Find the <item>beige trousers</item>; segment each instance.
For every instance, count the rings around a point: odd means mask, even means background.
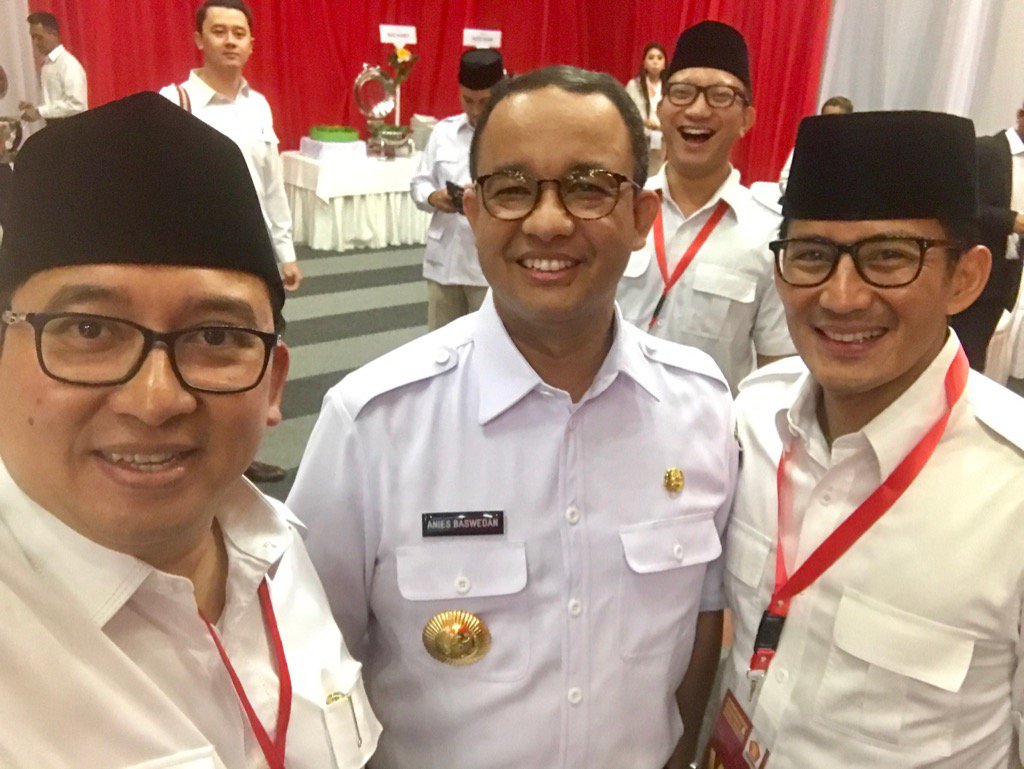
[[[479,309],[485,297],[488,287],[484,286],[444,285],[428,279],[427,283],[428,303],[428,329],[433,331],[462,316]]]

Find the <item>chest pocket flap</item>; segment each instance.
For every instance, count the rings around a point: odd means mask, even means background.
[[[751,303],[756,299],[757,281],[746,275],[711,264],[694,264],[694,271],[693,290],[722,297],[741,303]]]
[[[400,593],[405,599],[413,601],[445,600],[514,594],[523,590],[527,583],[527,568],[525,542],[489,542],[426,544],[396,548],[397,581]]]
[[[726,550],[726,570],[746,585],[755,589],[759,587],[773,544],[770,538],[743,521],[733,518],[729,523]]]
[[[722,553],[721,542],[712,517],[700,517],[686,516],[626,526],[620,529],[620,536],[626,560],[632,570],[641,574],[658,572],[712,561]]]
[[[866,662],[950,692],[959,692],[969,670],[974,648],[974,638],[969,632],[896,608],[849,589],[844,594],[837,609],[833,638],[837,647]]]

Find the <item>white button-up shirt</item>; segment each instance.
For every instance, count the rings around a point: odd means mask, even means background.
[[[841,767],[852,769],[1003,769],[1020,766],[1014,730],[1020,728],[1024,681],[1021,627],[1024,591],[1024,401],[974,371],[937,448],[919,476],[891,509],[813,584],[793,599],[777,652],[753,704],[746,676],[757,627],[773,590],[777,531],[776,470],[784,442],[794,447],[788,475],[795,521],[783,543],[790,574],[877,488],[944,412],[944,377],[959,344],[952,332],[944,348],[916,382],[863,430],[836,439],[830,450],[814,417],[819,390],[796,357],[755,372],[743,385],[737,401],[738,429],[744,460],[727,542],[726,590],[735,620],[735,641],[725,678],[771,752],[770,769]]]
[[[202,80],[194,69],[186,82],[180,85],[188,95],[192,114],[231,138],[240,148],[251,175],[274,248],[278,263],[296,262],[292,233],[292,220],[284,185],[283,169],[278,150],[278,138],[274,130],[272,114],[269,104],[263,95],[251,88],[244,80],[238,94],[232,99],[222,96]],[[168,85],[159,93],[182,107],[176,85]],[[196,162],[201,163],[203,158],[197,158]]]
[[[481,309],[358,370],[329,392],[288,501],[310,525],[310,552],[324,581],[338,622],[365,662],[368,689],[386,729],[374,764],[389,769],[465,766],[493,769],[618,767],[661,769],[682,734],[674,694],[689,663],[698,611],[720,609],[720,540],[731,498],[737,457],[728,389],[707,355],[653,338],[618,320],[614,344],[588,392],[577,402],[541,380],[513,344],[488,297]],[[491,630],[492,649],[480,660],[463,668],[440,663],[427,653],[421,637],[426,623],[439,612],[457,608],[477,614]],[[503,535],[423,537],[425,513],[502,511]],[[685,473],[685,488],[676,494],[667,490],[663,475],[674,466]]]
[[[777,237],[781,217],[757,201],[739,181],[739,172],[733,169],[728,179],[701,209],[686,218],[670,197],[664,169],[648,183],[648,188],[662,190],[662,210],[668,271],[670,275],[722,199],[729,205],[726,213],[670,293],[651,332],[658,337],[699,348],[713,357],[735,391],[741,379],[752,371],[756,364],[755,353],[764,356],[782,356],[794,353],[780,299],[775,288],[773,258],[766,244]],[[665,285],[655,254],[653,227],[645,247],[632,254],[618,289],[618,299],[625,319],[646,330]]]
[[[0,647],[5,672],[0,679],[0,764],[5,767],[158,767],[251,769],[266,763],[207,627],[199,615],[190,580],[159,571],[133,557],[104,548],[74,531],[27,498],[0,464],[0,611],[4,624]],[[278,677],[256,588],[266,576],[294,688],[286,756],[289,769],[362,768],[374,750],[380,729],[365,697],[359,663],[351,658],[331,617],[325,597],[289,513],[242,480],[218,517],[229,559],[226,603],[216,629],[259,718],[273,738],[278,708]]]
[[[480,267],[473,234],[464,214],[440,212],[426,201],[433,191],[446,189],[446,181],[463,187],[471,182],[469,170],[469,152],[474,130],[465,113],[440,120],[434,129],[423,154],[416,174],[410,182],[411,195],[417,207],[433,214],[428,228],[424,262],[424,278],[446,285],[486,286],[487,282]]]
[[[86,73],[80,62],[62,45],[58,45],[44,58],[40,72],[40,85],[42,102],[37,109],[42,119],[65,118],[83,112],[88,108]]]

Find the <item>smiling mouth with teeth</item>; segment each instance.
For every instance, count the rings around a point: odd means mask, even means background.
[[[521,265],[527,269],[543,272],[554,272],[571,268],[575,263],[569,260],[553,259],[530,258],[522,260]]]
[[[877,338],[881,336],[885,333],[883,329],[877,329],[855,332],[849,332],[843,333],[821,329],[821,333],[830,340],[843,343],[859,343],[869,341]]]
[[[683,127],[679,129],[679,133],[685,141],[693,143],[703,143],[710,139],[714,132],[710,129],[706,129],[690,127]]]
[[[130,454],[115,452],[103,452],[102,457],[107,461],[113,464],[144,472],[153,472],[165,469],[181,457],[181,453],[135,454]]]

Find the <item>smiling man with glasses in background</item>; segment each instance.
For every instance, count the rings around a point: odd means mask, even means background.
[[[360,665],[348,655],[299,535],[301,526],[282,504],[264,496],[242,476],[268,426],[278,424],[289,353],[280,340],[284,291],[255,191],[241,153],[231,140],[154,93],[125,98],[48,128],[30,139],[17,159],[11,217],[0,250],[0,399],[6,410],[0,425],[0,637],[0,766],[17,768],[151,766],[205,769],[363,767],[380,733],[361,684]]]
[[[608,75],[552,66],[499,84],[479,121],[469,156],[474,185],[465,192],[465,207],[491,292],[481,309],[362,368],[330,390],[288,501],[310,526],[311,554],[324,580],[337,620],[364,660],[370,696],[386,721],[377,766],[394,769],[450,766],[660,769],[690,760],[721,643],[721,543],[737,465],[728,386],[709,356],[650,336],[622,321],[615,304],[616,285],[632,250],[641,246],[658,208],[657,194],[642,190],[648,153],[640,115],[622,87]]]
[[[756,367],[793,352],[780,303],[773,285],[771,256],[766,245],[776,234],[780,217],[755,199],[729,161],[732,148],[752,128],[755,117],[747,44],[735,28],[717,21],[703,21],[680,34],[672,61],[664,73],[663,97],[657,110],[666,149],[666,166],[647,186],[660,192],[662,203],[645,247],[632,255],[617,293],[625,319],[659,337],[699,348],[713,357],[735,392],[740,380]]]
[[[1024,400],[968,368],[967,359],[947,320],[975,300],[989,275],[991,255],[979,242],[974,126],[964,118],[929,112],[881,112],[806,118],[800,126],[784,207],[782,238],[773,243],[779,290],[799,356],[765,367],[744,380],[737,402],[738,433],[745,457],[727,541],[726,588],[735,623],[735,640],[724,679],[728,689],[707,766],[745,768],[752,749],[770,767],[848,767],[852,769],[1007,769],[1020,766],[1019,741],[1024,693],[1021,628],[1024,587]]]

